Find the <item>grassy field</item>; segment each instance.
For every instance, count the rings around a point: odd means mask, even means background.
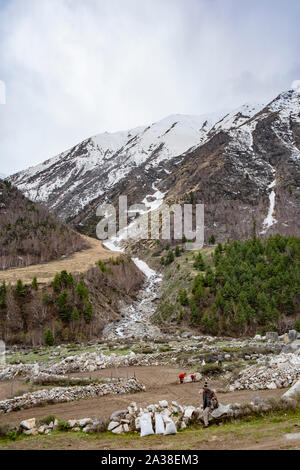
[[[66,270],[75,274],[85,273],[89,268],[94,267],[96,262],[100,259],[104,261],[112,257],[121,255],[119,253],[115,253],[103,247],[102,243],[98,240],[89,237],[83,236],[90,243],[90,248],[77,252],[70,256],[46,263],[42,264],[34,265],[22,268],[18,268],[2,271],[0,271],[0,282],[4,281],[7,283],[16,284],[17,280],[20,279],[25,283],[31,283],[34,277],[36,277],[39,283],[45,284],[51,282],[56,274],[62,270]]]
[[[216,424],[205,430],[200,426],[194,426],[173,436],[149,436],[141,439],[138,434],[129,434],[117,436],[107,432],[89,435],[83,433],[67,432],[55,432],[50,435],[30,437],[19,436],[15,441],[0,438],[0,450],[11,449],[41,450],[56,449],[88,449],[99,450],[103,449],[114,450],[172,450],[253,449],[300,449],[300,439],[288,440],[285,434],[300,433],[300,408],[296,411],[289,411],[273,413],[263,417],[251,417],[217,426]]]

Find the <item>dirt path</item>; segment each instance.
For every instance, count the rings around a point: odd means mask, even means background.
[[[47,283],[53,280],[55,274],[63,270],[67,270],[75,274],[86,272],[90,268],[94,266],[99,259],[106,260],[114,256],[119,256],[121,253],[113,252],[105,248],[100,241],[86,236],[83,237],[91,244],[89,249],[77,252],[68,257],[42,264],[34,265],[22,268],[17,268],[4,271],[0,271],[0,283],[4,280],[5,282],[15,284],[19,278],[25,283],[31,283],[33,278],[37,277],[39,283]]]
[[[126,408],[131,401],[136,401],[138,405],[144,407],[151,404],[156,403],[160,400],[165,399],[170,402],[174,400],[184,405],[190,405],[199,406],[201,399],[201,387],[202,383],[194,383],[180,384],[176,381],[178,374],[183,370],[164,366],[143,367],[128,368],[129,377],[134,375],[146,385],[147,391],[134,394],[114,395],[81,400],[73,402],[57,404],[23,410],[4,415],[0,415],[0,423],[17,423],[24,419],[33,417],[40,418],[50,414],[54,414],[61,418],[65,419],[91,417],[109,418],[112,412],[117,410]],[[218,393],[218,397],[221,403],[226,404],[232,402],[244,402],[251,401],[255,396],[268,397],[278,397],[282,395],[283,390],[264,390],[262,391],[238,391],[230,393]],[[96,377],[110,377],[112,373],[115,376],[115,370],[107,369],[88,374],[74,374],[75,376]],[[121,368],[117,370],[119,376],[126,377],[127,373],[127,368]],[[4,388],[9,392],[9,384],[0,384],[0,390]],[[210,382],[212,386],[217,388],[220,384],[217,382]]]

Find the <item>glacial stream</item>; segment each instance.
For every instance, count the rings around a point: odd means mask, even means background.
[[[132,258],[132,260],[143,273],[146,278],[144,285],[139,292],[135,301],[129,305],[124,302],[121,308],[123,317],[120,321],[109,324],[103,331],[103,336],[109,340],[118,338],[129,339],[134,337],[136,338],[153,337],[161,335],[160,329],[154,325],[151,324],[150,319],[156,308],[155,301],[159,297],[160,287],[162,276],[150,268],[147,263],[137,258]],[[127,234],[127,230],[134,230],[135,226],[139,223],[139,218],[128,225],[127,229],[103,243],[105,247],[113,251],[124,252],[123,242]],[[162,204],[164,195],[153,185],[153,189],[155,193],[146,197],[142,202],[147,205],[147,210],[139,216],[141,217],[156,209]],[[151,198],[151,202],[147,202],[147,197]]]

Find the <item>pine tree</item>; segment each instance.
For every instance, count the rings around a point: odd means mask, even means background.
[[[55,343],[54,337],[52,331],[49,329],[47,329],[44,334],[44,341],[46,346],[53,346]]]
[[[32,281],[31,285],[34,290],[38,290],[38,284],[37,279],[35,276]]]
[[[193,266],[198,270],[203,271],[205,270],[205,264],[201,252],[199,252],[198,255],[197,255]]]
[[[18,280],[17,283],[16,288],[16,292],[18,296],[25,296],[26,291],[25,286],[22,281],[23,280]]]

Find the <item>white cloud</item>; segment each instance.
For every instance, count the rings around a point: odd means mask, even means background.
[[[295,80],[292,82],[291,89],[292,89],[300,93],[300,80]]]
[[[246,101],[256,101],[269,98],[289,85],[293,77],[300,72],[298,57],[299,43],[297,31],[284,23],[285,16],[290,15],[291,20],[297,17],[291,5],[276,16],[276,0],[270,2],[270,9],[253,10],[253,15],[242,9],[240,0],[227,0],[225,9],[223,0],[190,0],[186,2],[179,0],[153,0],[149,2],[133,0],[10,0],[2,5],[0,0],[0,48],[1,78],[7,84],[7,104],[0,108],[0,170],[8,174],[41,161],[62,151],[89,136],[101,132],[125,129],[152,122],[172,113],[184,113],[199,114],[225,108],[233,108]],[[282,36],[278,35],[278,28],[282,29]]]
[[[0,82],[0,104],[4,105],[6,102],[6,88],[5,84],[1,79]]]

